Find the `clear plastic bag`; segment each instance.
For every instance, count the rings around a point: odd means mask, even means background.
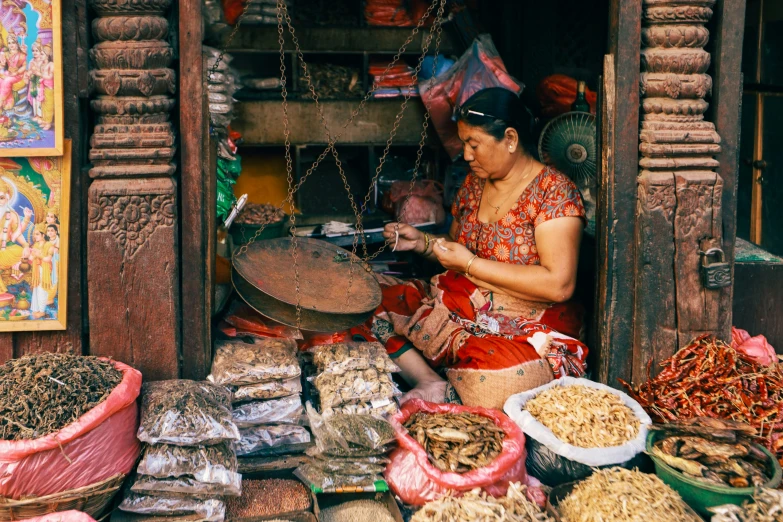
[[[395,431],[391,424],[384,419],[368,415],[337,414],[327,418],[319,415],[308,402],[307,413],[311,428],[316,439],[316,443],[320,451],[325,452],[333,450],[345,450],[353,448],[361,448],[369,450],[378,450],[392,443],[395,439]]]
[[[368,342],[366,343],[342,343],[320,346],[314,349],[313,362],[317,366],[319,373],[325,372],[339,374],[349,371],[370,369],[374,369],[382,373],[390,373],[399,372],[400,368],[389,357],[384,346],[376,342]]]
[[[240,456],[249,456],[258,454],[274,448],[279,448],[283,446],[291,446],[310,443],[311,438],[310,434],[306,428],[300,426],[290,425],[271,425],[269,426],[259,426],[240,430],[241,440],[235,443],[236,452]]]
[[[267,400],[281,398],[302,393],[302,387],[300,377],[296,377],[291,379],[270,381],[268,382],[230,388],[233,393],[233,403],[239,403],[254,400]]]
[[[326,473],[353,476],[379,475],[383,473],[387,464],[391,460],[377,457],[368,457],[364,459],[346,459],[318,457],[311,460],[310,464],[314,467]]]
[[[118,508],[124,511],[143,515],[160,516],[172,516],[197,515],[205,522],[222,522],[225,517],[225,505],[222,501],[214,499],[202,500],[191,498],[163,497],[146,495],[128,492]]]
[[[399,407],[394,399],[386,399],[378,401],[374,401],[371,403],[363,403],[344,405],[333,408],[325,409],[321,414],[327,418],[337,414],[364,415],[370,415],[378,417],[387,417],[395,414],[399,411]]]
[[[362,459],[374,457],[382,457],[390,453],[396,446],[391,444],[374,450],[356,446],[347,448],[335,447],[323,451],[316,446],[307,449],[305,453],[311,457],[334,458],[339,458]]]
[[[267,424],[302,424],[304,417],[304,410],[300,395],[294,395],[292,396],[273,400],[252,402],[241,405],[235,408],[232,413],[233,422],[240,428],[243,428]]]
[[[190,475],[200,482],[217,484],[230,485],[241,479],[237,472],[238,464],[235,451],[228,442],[212,446],[183,447],[163,444],[147,445],[137,469],[138,474],[159,478],[163,478]]]
[[[321,409],[323,410],[347,404],[388,399],[401,395],[388,373],[381,373],[374,369],[348,371],[341,374],[323,373],[314,378],[315,386],[318,391]]]
[[[332,490],[341,488],[362,487],[373,487],[377,481],[383,482],[383,478],[379,475],[361,475],[357,476],[343,475],[338,475],[324,471],[310,464],[305,464],[298,467],[294,472],[295,476],[310,486],[323,491]]]
[[[145,383],[142,390],[143,395],[138,439],[149,444],[170,444],[182,446],[211,445],[239,439],[239,432],[231,417],[231,396],[227,389],[208,382],[199,382],[187,380],[171,380]]]
[[[169,494],[175,494],[191,496],[241,496],[241,475],[236,473],[231,477],[232,482],[228,484],[203,483],[190,476],[159,478],[143,475],[138,475],[131,489],[133,492],[152,495]]]
[[[253,344],[235,340],[219,342],[213,359],[212,372],[208,379],[212,382],[223,385],[244,385],[283,379],[299,377],[301,372],[296,355],[297,351],[296,342],[292,339],[269,338],[265,339],[255,339]]]

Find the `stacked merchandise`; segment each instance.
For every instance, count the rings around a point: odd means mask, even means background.
[[[369,73],[372,77],[375,90],[373,94],[373,98],[393,98],[406,95],[415,96],[419,96],[418,89],[414,76],[414,69],[404,63],[399,63],[392,67],[384,74],[388,65],[382,61],[374,61],[369,68]]]
[[[241,15],[246,6],[246,0],[223,0],[223,9],[225,21],[230,25],[234,25],[239,22],[241,16],[242,25],[278,25],[278,13],[277,0],[252,0],[244,16]],[[288,15],[292,15],[292,4],[291,0],[287,0],[286,3]]]
[[[303,426],[306,422],[301,396],[301,370],[297,358],[297,347],[294,339],[280,338],[256,338],[254,343],[246,343],[239,340],[220,341],[217,345],[211,375],[207,378],[216,384],[227,387],[233,392],[233,420],[239,429],[240,440],[234,444],[238,457],[281,455],[303,452],[310,445],[310,432]]]
[[[369,25],[376,26],[407,27],[413,27],[417,25],[426,12],[429,6],[429,2],[422,0],[366,0],[365,5],[365,17]]]
[[[171,380],[144,384],[141,417],[138,438],[147,444],[135,476],[120,507],[124,511],[145,515],[162,516],[197,515],[201,520],[221,522],[225,515],[224,498],[241,495],[241,475],[237,473],[238,466],[236,456],[231,444],[239,439],[239,431],[231,416],[231,395],[226,389],[208,382],[198,382],[186,380]]]
[[[228,216],[236,200],[232,188],[241,172],[241,159],[237,152],[237,147],[241,139],[239,134],[231,130],[230,125],[234,117],[234,93],[240,88],[237,74],[230,66],[232,56],[225,54],[215,69],[215,64],[220,55],[218,50],[204,46],[203,51],[207,59],[206,83],[208,95],[210,118],[210,132],[217,140],[217,217],[221,222]]]

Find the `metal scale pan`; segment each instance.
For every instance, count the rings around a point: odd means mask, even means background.
[[[381,289],[374,275],[366,271],[363,261],[346,250],[320,240],[297,238],[297,245],[301,301],[301,330],[318,332],[338,332],[358,325],[370,318],[381,302]],[[291,237],[256,241],[250,244],[244,254],[233,256],[232,282],[239,296],[250,306],[264,316],[289,326],[297,327],[295,272],[291,248]],[[350,278],[350,257],[353,257],[353,282],[348,300],[347,295]]]

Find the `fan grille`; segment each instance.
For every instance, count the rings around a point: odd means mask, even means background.
[[[539,142],[539,156],[545,164],[553,166],[568,176],[574,181],[582,185],[590,184],[595,179],[597,167],[596,120],[594,115],[584,112],[570,112],[557,117],[549,122],[543,130]]]

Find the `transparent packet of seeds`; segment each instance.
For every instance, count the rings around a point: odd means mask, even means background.
[[[181,446],[211,445],[239,439],[239,432],[231,417],[231,395],[226,389],[208,382],[199,382],[187,380],[170,380],[145,383],[142,388],[142,400],[140,424],[137,435],[140,441],[150,444],[171,444]]]
[[[229,388],[233,395],[233,403],[236,404],[250,401],[275,399],[300,394],[302,391],[301,379],[298,377],[283,380],[283,379],[248,385],[238,386],[233,386]]]
[[[175,516],[198,515],[203,522],[223,522],[225,515],[225,503],[216,499],[202,499],[183,497],[173,497],[155,496],[128,492],[119,506],[120,510],[141,515],[158,516]]]
[[[159,478],[176,477],[186,475],[192,476],[200,482],[229,486],[241,480],[241,476],[237,473],[238,465],[237,456],[231,444],[225,442],[217,445],[186,447],[162,444],[154,445],[146,445],[137,469],[138,474]]]
[[[318,393],[322,411],[344,405],[365,402],[380,401],[401,396],[389,373],[381,373],[374,369],[366,369],[364,370],[349,371],[340,374],[322,373],[314,378],[315,387]]]
[[[325,372],[329,373],[340,374],[350,371],[374,369],[381,373],[395,373],[401,370],[391,359],[384,346],[376,342],[366,342],[360,343],[350,342],[348,343],[338,343],[318,346],[313,349],[313,362],[317,366],[319,373]]]
[[[240,429],[241,440],[233,444],[239,457],[251,456],[263,453],[276,454],[282,448],[291,448],[310,443],[311,439],[310,432],[302,426],[288,425],[267,425]]]
[[[191,476],[159,478],[143,475],[137,475],[136,479],[131,488],[132,492],[151,495],[170,494],[178,494],[190,496],[241,496],[241,475],[234,473],[232,483],[227,485],[221,484],[200,482]]]
[[[252,343],[247,343],[241,340],[218,341],[212,366],[212,372],[207,380],[222,385],[234,385],[239,386],[299,377],[302,373],[297,357],[297,348],[296,341],[292,339],[276,338],[254,338]]]
[[[268,424],[286,424],[301,425],[306,424],[307,420],[304,413],[301,396],[296,395],[284,398],[262,401],[249,402],[235,407],[232,412],[232,419],[237,427],[244,428]]]
[[[354,449],[362,449],[372,451],[379,451],[395,441],[395,434],[392,426],[389,422],[382,418],[370,415],[350,414],[337,414],[327,417],[318,414],[309,401],[306,406],[308,420],[318,448],[321,453],[332,452],[342,452]]]

